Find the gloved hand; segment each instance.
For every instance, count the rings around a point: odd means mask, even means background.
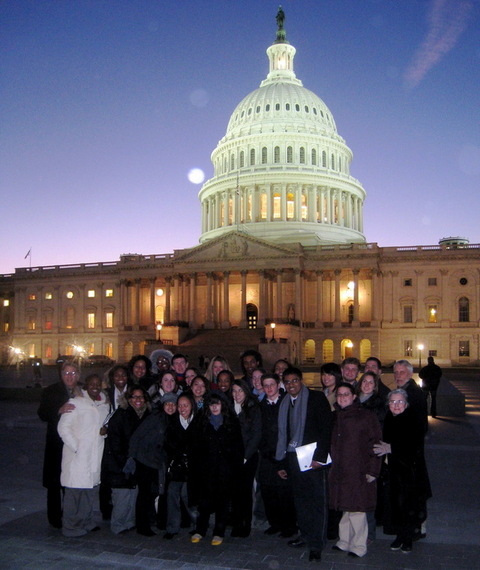
[[[129,457],[126,462],[122,470],[124,474],[128,477],[130,477],[134,475],[136,470],[136,464],[134,459],[130,457]]]

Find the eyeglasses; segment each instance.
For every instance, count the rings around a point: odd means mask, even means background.
[[[131,399],[143,400],[145,399],[144,396],[131,396]]]
[[[391,400],[387,403],[389,403],[389,405],[406,405],[406,402],[403,400]]]
[[[74,371],[67,371],[63,372],[63,375],[66,376],[74,376],[78,375],[78,372]]]
[[[296,378],[289,380],[284,380],[284,384],[287,385],[296,384],[300,382],[300,379]]]
[[[354,395],[350,392],[346,393],[338,393],[337,391],[337,398],[342,397],[348,397]]]

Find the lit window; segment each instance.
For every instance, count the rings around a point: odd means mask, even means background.
[[[276,193],[275,193],[273,197],[273,215],[274,219],[280,219],[281,217],[281,198],[280,194]]]
[[[411,340],[405,340],[404,343],[404,356],[407,357],[411,357],[413,354],[413,341]]]
[[[5,332],[9,332],[9,323],[7,322],[5,322],[3,327],[4,331]]]
[[[104,346],[104,354],[110,358],[114,357],[113,356],[113,343],[111,342],[106,342]]]
[[[45,325],[44,329],[47,330],[51,330],[52,328],[52,321],[48,320],[46,322],[45,320]]]
[[[459,341],[459,347],[458,356],[461,357],[469,357],[470,355],[469,341],[467,340]]]
[[[87,327],[88,329],[92,329],[95,328],[95,313],[88,313],[87,316]]]
[[[465,297],[463,297],[459,299],[458,307],[459,313],[459,319],[458,317],[459,322],[469,322],[469,299]]]
[[[67,307],[66,316],[66,328],[69,329],[73,328],[74,324],[75,316],[75,311],[73,307]]]
[[[95,296],[95,290],[88,290],[87,294],[88,298],[94,298]]]
[[[302,219],[304,222],[307,218],[307,202],[306,197],[303,193],[301,199],[301,209]]]
[[[29,293],[28,299],[32,301],[36,300],[36,294],[32,293],[30,295]]]
[[[47,345],[46,347],[45,345],[45,357],[48,358],[52,358],[53,354],[52,346],[51,345]]]
[[[8,307],[10,305],[10,301],[7,299],[6,298],[3,302],[3,306],[6,307]]]
[[[52,300],[53,298],[53,294],[51,292],[47,292],[46,294],[45,292],[45,299],[48,300]]]
[[[105,319],[105,324],[106,328],[113,328],[113,312],[106,312]]]
[[[292,193],[287,194],[287,219],[293,219],[294,217],[294,197]]]
[[[263,191],[260,196],[260,218],[265,221],[267,214],[267,194]]]
[[[105,297],[109,298],[113,297],[114,294],[113,289],[106,289],[105,293]]]
[[[32,331],[36,329],[36,323],[34,317],[30,317],[28,323],[28,330],[32,330]]]
[[[68,299],[72,299],[74,297],[74,293],[72,291],[68,291],[66,294],[66,296]]]
[[[428,308],[428,322],[431,323],[436,323],[437,321],[437,306],[435,305],[429,305]]]

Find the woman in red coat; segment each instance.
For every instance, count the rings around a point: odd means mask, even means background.
[[[376,505],[376,480],[380,472],[381,463],[373,451],[373,446],[381,440],[381,427],[376,415],[363,407],[355,395],[353,385],[341,382],[336,389],[337,399],[335,417],[331,445],[332,468],[329,475],[330,491],[330,508],[344,512],[339,525],[339,539],[333,549],[348,552],[351,557],[360,557],[366,555],[368,530],[366,512],[374,510]]]

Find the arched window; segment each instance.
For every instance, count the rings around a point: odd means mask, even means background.
[[[294,197],[293,193],[288,193],[287,196],[287,219],[294,219]]]
[[[334,345],[333,340],[329,339],[325,339],[323,343],[322,351],[323,355],[322,353],[323,362],[332,362],[334,359]]]
[[[255,165],[255,149],[251,149],[250,152],[250,165]]]
[[[458,313],[459,317],[458,318],[459,322],[469,322],[469,299],[466,297],[462,297],[459,299],[458,306]]]
[[[322,151],[322,167],[326,168],[327,164],[326,151]]]
[[[266,192],[262,192],[260,195],[260,216],[261,220],[266,220],[267,214],[267,196]]]
[[[305,341],[304,347],[303,362],[312,364],[315,363],[315,355],[316,347],[315,340],[311,339],[309,339]]]
[[[241,151],[240,154],[240,167],[244,167],[245,158],[244,157],[244,151]]]
[[[274,193],[273,198],[273,218],[276,219],[280,219],[281,217],[281,195],[278,193]]]
[[[335,158],[333,154],[331,156],[331,168],[334,169],[335,169]]]
[[[274,149],[274,163],[278,164],[280,161],[280,147],[278,146],[277,145]]]
[[[257,327],[258,314],[258,310],[257,306],[251,303],[250,303],[246,305],[247,325],[248,329],[256,329]]]
[[[262,147],[262,156],[261,161],[262,159],[262,164],[266,164],[267,162],[267,147]]]
[[[291,146],[290,146],[288,147],[287,148],[287,163],[292,163],[293,161],[293,150]]]
[[[300,162],[301,164],[305,164],[305,148],[301,146],[299,156]]]
[[[312,149],[311,154],[311,159],[312,165],[316,165],[317,163],[317,156],[316,149]]]

